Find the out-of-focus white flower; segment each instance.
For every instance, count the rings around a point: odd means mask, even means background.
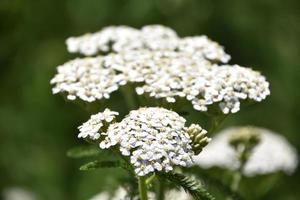
[[[96,195],[89,200],[138,200],[139,198],[138,196],[131,198],[128,196],[128,192],[122,187],[120,187],[111,195],[107,192],[103,192]],[[155,200],[155,194],[153,193],[148,191],[148,199],[151,200]]]
[[[37,200],[37,199],[36,195],[29,191],[22,188],[17,187],[13,187],[11,188],[7,188],[2,191],[2,194],[3,200]]]
[[[252,127],[251,129],[256,132],[260,134],[260,141],[257,146],[254,147],[250,156],[244,167],[243,171],[244,175],[249,176],[253,176],[261,174],[267,174],[282,171],[288,174],[292,174],[297,166],[298,162],[297,154],[295,150],[288,142],[284,137],[270,131],[266,129],[260,128],[256,128]],[[231,136],[237,132],[241,131],[241,127],[234,127],[223,131],[215,136],[207,147],[203,151],[202,153],[194,157],[195,164],[204,168],[215,167],[213,166],[235,170],[241,165],[238,159],[235,151],[233,147],[229,144]]]
[[[107,53],[112,52],[118,52],[134,50],[147,50],[154,51],[158,50],[169,51],[179,51],[193,54],[206,59],[226,63],[230,60],[230,56],[224,52],[224,48],[217,43],[211,40],[206,36],[200,36],[181,38],[178,37],[175,31],[170,28],[160,25],[149,25],[141,28],[140,30],[125,26],[111,26],[104,28],[98,32],[77,37],[69,37],[66,42],[68,51],[72,53],[77,52],[89,56],[97,54],[99,52]]]
[[[97,194],[88,200],[110,200],[110,196],[108,192],[102,192],[98,194]]]
[[[181,117],[176,113],[162,108],[151,107],[149,108],[142,108],[130,112],[121,122],[110,124],[107,130],[105,139],[100,144],[100,148],[105,149],[117,145],[119,146],[121,154],[130,157],[130,161],[134,167],[135,171],[138,176],[143,176],[155,171],[172,171],[174,165],[185,166],[191,164],[194,153],[192,145],[195,145],[189,135],[190,129],[184,126],[185,124],[185,119]],[[199,127],[196,134],[201,134],[202,139],[209,141],[205,135],[207,133],[202,131],[201,127]],[[204,146],[208,143],[199,143],[200,145]]]
[[[128,193],[123,187],[119,187],[111,196],[108,192],[103,192],[96,195],[89,200],[130,200],[130,197],[128,197]],[[187,193],[182,189],[178,190],[177,189],[173,189],[165,192],[165,199],[168,200],[193,200],[193,197]],[[155,193],[148,191],[148,198],[149,200],[153,200],[157,199],[155,195]],[[137,197],[133,197],[133,200],[137,200],[139,199],[138,195]]]
[[[111,123],[119,113],[114,111],[108,110],[110,109],[105,109],[104,112],[99,112],[98,114],[92,115],[90,119],[86,122],[84,123],[80,126],[78,128],[80,132],[78,135],[78,138],[88,138],[94,140],[95,140],[99,139],[104,130],[101,131],[101,127],[102,128],[107,124]]]
[[[194,199],[191,195],[187,193],[182,189],[178,190],[177,189],[173,189],[168,191],[165,193],[165,199],[168,200],[192,200]]]
[[[194,109],[201,111],[207,111],[209,105],[217,103],[224,114],[239,112],[241,100],[247,99],[259,102],[266,98],[270,94],[269,85],[264,76],[257,72],[251,69],[235,65],[213,65],[206,60],[188,53],[167,51],[130,51],[117,54],[111,54],[106,56],[93,58],[76,59],[58,67],[58,73],[50,82],[54,84],[53,93],[66,92],[68,99],[73,100],[78,97],[85,101],[92,102],[101,99],[110,97],[110,93],[117,90],[122,85],[129,83],[139,83],[139,86],[135,88],[138,95],[148,94],[151,97],[160,99],[164,98],[168,103],[175,103],[177,98],[185,98],[192,103]]]

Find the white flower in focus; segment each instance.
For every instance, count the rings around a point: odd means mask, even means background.
[[[146,25],[139,30],[126,26],[112,26],[106,27],[95,33],[91,33],[76,37],[71,37],[66,40],[67,47],[69,52],[74,53],[78,52],[87,56],[95,55],[98,53],[121,52],[135,50],[147,50],[154,51],[158,50],[167,51],[178,51],[192,54],[199,57],[218,62],[226,63],[230,60],[230,56],[226,54],[223,47],[217,43],[211,40],[206,36],[201,36],[181,38],[178,37],[175,31],[170,28],[160,25]]]
[[[211,40],[206,36],[196,36],[192,37],[187,37],[183,38],[179,41],[178,46],[179,51],[187,52],[193,54],[200,56],[212,61],[221,61],[222,63],[226,63],[230,60],[231,56],[225,53],[224,48],[217,43]]]
[[[259,102],[266,98],[270,93],[269,84],[261,74],[251,69],[235,65],[213,65],[208,61],[188,53],[167,51],[130,51],[117,54],[111,54],[106,56],[93,58],[76,59],[58,67],[58,74],[51,80],[51,84],[54,84],[53,93],[66,92],[68,99],[73,100],[78,97],[85,101],[91,102],[105,98],[109,98],[111,93],[119,89],[119,87],[127,83],[139,83],[140,86],[135,88],[138,95],[148,94],[151,97],[159,99],[163,98],[170,103],[175,103],[177,98],[185,98],[192,103],[194,109],[204,112],[208,110],[208,106],[217,103],[224,114],[239,112],[241,101],[247,99]]]
[[[95,140],[99,139],[104,130],[101,131],[101,127],[102,128],[107,124],[111,123],[119,113],[114,111],[108,110],[110,109],[105,109],[104,112],[101,112],[97,114],[91,116],[91,117],[88,121],[84,123],[80,126],[78,128],[80,132],[78,135],[78,138],[88,138],[94,140]]]
[[[135,171],[138,176],[144,176],[155,171],[165,171],[167,172],[173,170],[173,165],[186,166],[192,162],[192,157],[194,154],[191,144],[192,142],[187,131],[189,127],[185,127],[185,119],[179,116],[177,113],[161,108],[149,107],[151,108],[142,108],[132,111],[120,122],[112,124],[107,128],[107,136],[100,144],[100,148],[105,149],[118,144],[122,155],[130,157],[130,161],[134,167]]]
[[[94,55],[99,52],[107,52],[112,51],[112,47],[117,53],[120,48],[124,46],[130,48],[134,48],[135,45],[140,46],[139,42],[136,45],[132,39],[139,37],[139,31],[133,28],[125,26],[111,26],[104,28],[100,31],[95,33],[89,33],[82,36],[76,37],[71,37],[66,40],[67,48],[70,53],[75,53],[77,52],[89,56]]]
[[[241,101],[247,99],[258,102],[262,101],[270,94],[269,85],[264,76],[254,70],[236,65],[213,65],[208,61],[188,53],[167,51],[130,51],[117,54],[110,54],[106,56],[93,58],[76,59],[58,67],[58,74],[51,80],[51,84],[54,84],[53,93],[66,92],[68,99],[73,100],[79,98],[85,101],[91,102],[105,98],[109,98],[111,93],[119,89],[119,87],[127,83],[139,83],[139,86],[135,88],[138,95],[146,94],[152,97],[159,99],[163,98],[170,103],[175,103],[178,98],[185,98],[192,103],[194,109],[204,112],[208,110],[208,106],[217,103],[224,114],[239,112]]]
[[[250,156],[244,167],[243,175],[249,176],[253,176],[263,174],[267,174],[282,171],[288,174],[292,174],[295,170],[297,166],[298,162],[297,154],[295,150],[288,142],[283,136],[277,134],[270,131],[266,129],[260,128],[251,128],[260,134],[260,141],[257,146],[254,147]],[[239,127],[235,127],[226,130],[216,135],[203,151],[202,153],[194,157],[195,164],[204,168],[217,167],[226,168],[231,170],[235,170],[239,167],[240,163],[237,157],[236,153],[234,149],[229,143],[229,141],[232,135],[242,129]]]
[[[68,100],[75,100],[77,97],[83,100],[88,102],[92,102],[98,99],[109,98],[111,93],[119,88],[119,86],[125,84],[126,81],[123,74],[118,74],[114,69],[110,68],[105,68],[103,65],[103,57],[96,57],[94,58],[90,58],[76,59],[68,62],[62,65],[57,68],[58,73],[55,76],[50,83],[54,85],[52,90],[54,94],[62,92],[62,93],[66,92]]]

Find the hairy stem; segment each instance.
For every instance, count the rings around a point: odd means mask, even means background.
[[[148,200],[147,191],[146,181],[145,177],[138,177],[138,182],[139,190],[140,200]]]

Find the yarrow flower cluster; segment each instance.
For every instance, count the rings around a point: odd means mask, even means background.
[[[82,36],[68,38],[66,42],[67,43],[68,51],[72,53],[78,52],[87,56],[95,55],[98,53],[121,52],[135,50],[146,50],[155,51],[159,50],[168,51],[177,51],[191,53],[197,56],[210,60],[226,63],[230,60],[230,56],[224,52],[223,47],[211,40],[206,36],[199,36],[182,38],[178,37],[175,31],[170,28],[160,25],[149,25],[141,28],[141,30],[125,26],[112,26],[104,28],[98,32],[86,34]]]
[[[155,171],[171,171],[174,165],[185,166],[192,164],[192,157],[195,153],[192,148],[198,149],[196,153],[200,153],[203,147],[210,141],[206,136],[206,132],[199,126],[191,125],[193,128],[185,127],[185,119],[181,117],[176,113],[162,108],[150,107],[131,111],[121,122],[111,123],[108,127],[106,131],[100,134],[106,136],[100,143],[100,148],[105,149],[118,145],[120,151],[123,156],[129,156],[131,162],[135,169],[136,174],[139,176],[143,176]],[[98,120],[101,125],[103,123],[96,116],[96,120],[92,119],[87,122],[79,129],[83,131],[79,135],[87,136],[88,130],[92,130],[90,135],[100,137],[98,130],[100,129],[95,122]],[[100,117],[104,114],[100,113]],[[192,137],[188,135],[192,133]],[[200,140],[200,143],[195,142]]]
[[[294,148],[288,142],[284,137],[265,129],[253,127],[249,130],[254,131],[260,135],[259,143],[254,147],[252,152],[245,165],[243,170],[243,174],[247,176],[253,176],[263,174],[267,174],[282,171],[288,174],[292,174],[295,170],[298,164],[297,154]],[[205,148],[203,152],[194,158],[195,164],[204,168],[209,168],[214,166],[228,169],[235,170],[240,167],[240,162],[236,155],[236,152],[233,145],[231,144],[232,138],[237,133],[244,130],[246,128],[234,127],[235,128],[230,128],[222,132],[215,136],[210,144]]]
[[[66,92],[68,99],[73,100],[78,97],[85,101],[91,102],[105,98],[109,98],[111,93],[119,89],[119,87],[128,83],[136,84],[135,89],[138,95],[148,94],[151,97],[165,100],[170,103],[175,103],[177,98],[185,98],[192,103],[195,110],[204,111],[208,111],[208,106],[217,103],[224,114],[237,112],[240,108],[240,101],[246,99],[260,102],[270,94],[269,88],[269,84],[264,77],[258,72],[236,65],[222,65],[212,64],[208,61],[188,53],[164,51],[130,51],[117,54],[113,54],[91,58],[76,59],[58,67],[58,73],[50,82],[54,84],[53,93]]]
[[[98,114],[92,115],[90,119],[86,122],[84,123],[80,126],[78,128],[80,132],[78,135],[78,138],[88,138],[94,140],[95,140],[99,139],[102,133],[103,129],[107,128],[108,124],[112,122],[116,117],[119,113],[114,111],[108,110],[110,109],[105,109],[104,112],[99,112]]]
[[[92,102],[98,99],[106,98],[107,99],[109,98],[111,93],[119,88],[119,85],[125,84],[123,74],[117,74],[115,70],[111,68],[102,67],[103,58],[99,57],[94,58],[90,58],[76,59],[57,67],[58,74],[51,80],[51,84],[55,84],[55,86],[52,90],[54,94],[61,92],[67,92],[67,98],[70,100],[74,100],[78,97],[83,100],[88,102]]]

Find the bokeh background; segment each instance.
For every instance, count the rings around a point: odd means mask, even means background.
[[[129,25],[137,28],[149,24],[161,24],[169,26],[177,31],[180,36],[185,36],[205,34],[226,47],[226,52],[232,55],[231,64],[237,63],[261,71],[271,83],[271,96],[264,102],[244,109],[226,119],[224,127],[232,125],[254,125],[266,127],[282,134],[300,151],[300,90],[300,2],[296,0],[251,0],[247,1],[235,0],[224,1],[204,0],[38,0],[0,0],[0,7],[0,192],[6,188],[18,186],[32,191],[41,199],[69,200],[86,199],[96,193],[117,184],[117,179],[113,178],[110,170],[85,173],[78,171],[81,162],[66,157],[66,151],[80,142],[76,137],[76,127],[88,119],[88,113],[74,104],[66,103],[60,95],[52,96],[49,82],[55,73],[56,66],[76,57],[67,53],[64,41],[68,37],[96,31],[107,25]],[[300,198],[300,174],[299,170],[292,176],[285,176],[275,183],[274,189],[262,199],[283,200],[295,200]],[[118,99],[115,103],[122,106],[122,100]],[[114,176],[122,176],[122,172],[117,172]]]

